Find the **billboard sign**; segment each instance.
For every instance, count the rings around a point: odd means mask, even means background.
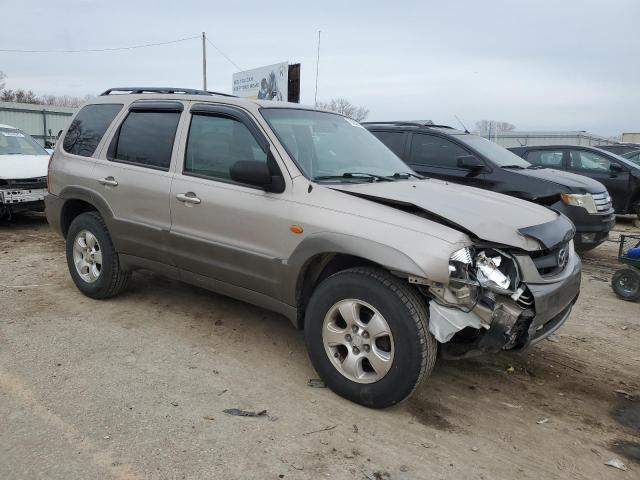
[[[244,98],[281,101],[288,101],[288,74],[289,66],[288,62],[275,64],[233,74],[232,94]]]

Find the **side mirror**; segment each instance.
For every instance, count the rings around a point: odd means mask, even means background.
[[[258,161],[238,161],[231,167],[230,172],[231,179],[237,182],[259,187],[269,192],[280,193],[284,191],[285,187],[284,178],[280,175],[272,175],[270,169],[266,163]]]
[[[463,156],[457,157],[457,166],[460,168],[475,171],[481,170],[485,167],[485,163],[478,158],[472,155],[467,155]]]
[[[613,161],[610,165],[610,171],[613,172],[621,172],[624,170],[622,166],[616,163],[613,163]]]

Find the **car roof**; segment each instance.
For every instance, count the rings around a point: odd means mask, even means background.
[[[10,126],[11,125],[0,124],[0,128],[8,129],[19,130],[16,127]]]
[[[611,151],[602,149],[596,146],[576,145],[564,144],[566,145],[555,145],[533,146],[512,147],[508,149],[514,151],[539,150],[568,149],[579,149],[592,150],[614,158],[624,164],[634,168],[638,168],[638,165],[623,157]]]
[[[105,91],[99,96],[89,101],[88,104],[103,103],[111,103],[116,99],[121,98],[126,101],[149,100],[175,100],[222,103],[241,106],[247,108],[254,108],[258,107],[267,108],[293,108],[298,109],[326,111],[321,109],[317,109],[312,106],[297,103],[263,100],[256,100],[234,96],[230,94],[201,90],[187,88],[169,87],[114,87]]]
[[[450,135],[462,135],[469,134],[469,132],[458,130],[450,126],[436,124],[430,120],[416,120],[412,121],[383,121],[361,122],[362,125],[369,129],[377,129],[382,128],[392,130],[409,130],[413,131],[417,130],[432,131]]]

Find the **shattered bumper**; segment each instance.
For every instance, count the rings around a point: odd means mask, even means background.
[[[29,210],[40,211],[44,211],[44,198],[45,188],[21,189],[3,189],[0,189],[0,217],[11,216],[11,214]]]
[[[522,281],[530,293],[530,301],[528,305],[514,301],[507,296],[496,296],[495,301],[491,306],[477,307],[471,311],[443,306],[434,300],[430,300],[430,331],[443,346],[443,354],[451,358],[459,358],[487,352],[496,352],[502,350],[523,349],[544,339],[560,328],[568,318],[579,294],[581,279],[581,261],[574,253],[562,273],[551,278],[542,276],[537,271],[529,257],[516,258],[523,276]]]

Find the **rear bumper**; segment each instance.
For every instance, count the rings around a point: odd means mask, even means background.
[[[47,220],[50,226],[54,231],[64,237],[62,230],[61,225],[61,214],[62,208],[64,201],[59,197],[50,193],[46,193],[44,198],[45,212]]]

